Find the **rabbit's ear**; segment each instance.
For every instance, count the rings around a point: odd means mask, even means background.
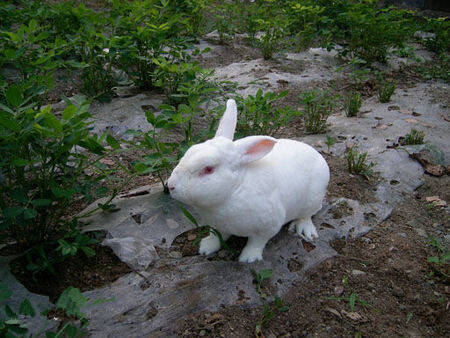
[[[237,148],[240,155],[241,156],[240,161],[243,164],[255,161],[261,159],[271,151],[277,141],[277,140],[271,137],[267,136],[248,136],[250,137],[243,138],[236,141],[234,143]]]
[[[237,108],[235,100],[229,98],[226,105],[226,109],[220,121],[215,137],[222,136],[231,140],[233,140],[236,125],[237,121]]]

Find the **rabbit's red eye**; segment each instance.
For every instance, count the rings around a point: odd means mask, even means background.
[[[212,174],[214,171],[214,167],[210,166],[206,166],[206,168],[205,166],[200,174],[200,176],[209,175],[207,174]]]

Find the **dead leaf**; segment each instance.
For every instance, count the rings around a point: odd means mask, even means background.
[[[444,169],[441,165],[427,164],[424,167],[425,171],[430,174],[434,176],[442,176],[444,173]]]
[[[405,109],[399,109],[398,112],[404,114],[408,115],[412,115],[414,114],[410,111]]]
[[[336,310],[330,307],[325,307],[324,310],[331,313],[335,315],[341,319],[342,319],[342,317],[340,313]]]
[[[388,125],[384,124],[378,124],[376,127],[376,129],[384,130],[388,128]]]
[[[104,164],[109,165],[111,166],[115,164],[116,163],[112,160],[105,158],[101,159],[98,161]]]
[[[442,115],[441,115],[445,121],[450,122],[450,117],[449,117]]]
[[[439,198],[439,196],[429,196],[425,198],[428,203],[433,203],[434,206],[446,206],[447,202]]]
[[[357,321],[362,321],[364,322],[368,320],[357,312],[348,312],[344,310],[341,310],[341,313],[352,320]]]
[[[407,122],[416,124],[420,122],[419,121],[415,119],[409,118],[404,120]]]
[[[400,110],[400,107],[396,105],[391,105],[393,106],[388,106],[388,110],[390,111],[395,110]]]

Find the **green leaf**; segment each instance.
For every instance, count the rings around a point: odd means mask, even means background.
[[[18,167],[22,167],[27,165],[30,164],[30,161],[25,159],[18,158],[14,158],[12,161],[12,164]]]
[[[95,252],[92,248],[85,246],[80,248],[82,249],[81,250],[85,253],[87,257],[91,257],[95,256]]]
[[[349,298],[349,305],[352,311],[354,310],[355,306],[356,296],[358,296],[354,293],[351,293],[350,297]]]
[[[43,115],[46,122],[54,131],[61,132],[63,128],[61,123],[53,114],[49,112],[45,112]]]
[[[77,107],[74,105],[69,105],[63,110],[62,114],[62,118],[63,120],[67,120],[71,119],[76,112],[77,111]]]
[[[11,297],[12,293],[13,292],[7,289],[3,289],[1,290],[0,291],[0,302],[2,302],[9,299]]]
[[[35,206],[47,206],[51,204],[52,200],[48,199],[36,199],[31,201],[31,204]]]
[[[19,313],[23,315],[28,315],[34,317],[36,313],[31,303],[28,299],[24,299],[20,305],[19,309]]]
[[[25,209],[23,207],[19,207],[13,206],[15,207],[8,207],[2,210],[3,212],[4,217],[7,219],[13,218],[23,213]]]
[[[17,86],[12,86],[10,87],[9,87],[5,94],[6,99],[9,104],[15,108],[21,107],[20,106],[22,102],[22,93],[19,87]]]
[[[36,217],[38,213],[37,212],[36,210],[32,209],[25,209],[24,212],[24,218],[27,219],[32,219]]]
[[[62,293],[56,303],[56,306],[61,309],[65,310],[66,314],[70,316],[71,315],[77,316],[79,318],[83,318],[84,316],[81,311],[81,309],[88,301],[78,289],[73,287],[69,287]]]
[[[260,273],[258,273],[261,278],[262,279],[266,279],[271,278],[273,274],[273,270],[271,269],[263,269],[258,272]]]
[[[427,258],[427,262],[432,263],[438,264],[439,262],[439,258],[436,256],[432,256],[434,257],[429,257]]]
[[[148,167],[144,164],[140,162],[137,163],[133,166],[134,170],[138,173],[142,173],[146,171]]]
[[[13,119],[12,115],[7,113],[7,112],[0,110],[0,125],[1,125],[10,130],[15,132],[19,132],[21,129],[20,125]]]
[[[186,209],[180,204],[179,206],[183,214],[197,227],[199,227],[198,223],[193,215]]]
[[[11,309],[9,305],[6,304],[5,307],[5,313],[8,318],[17,318],[17,314]]]
[[[106,140],[109,146],[114,149],[120,149],[120,144],[114,137],[107,133]]]

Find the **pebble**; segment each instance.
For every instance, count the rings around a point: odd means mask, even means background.
[[[334,293],[336,296],[340,296],[343,292],[344,290],[343,286],[338,286],[334,287]]]
[[[404,297],[405,293],[404,293],[403,289],[397,286],[393,286],[393,292],[392,292],[394,296],[400,298]]]
[[[178,251],[173,251],[169,252],[168,256],[171,258],[177,259],[182,258],[182,253]]]
[[[195,240],[197,236],[196,234],[191,234],[189,235],[188,236],[188,240],[191,241]]]
[[[359,270],[354,269],[353,271],[352,269],[352,275],[356,276],[359,275],[365,275],[366,273],[366,272]]]

